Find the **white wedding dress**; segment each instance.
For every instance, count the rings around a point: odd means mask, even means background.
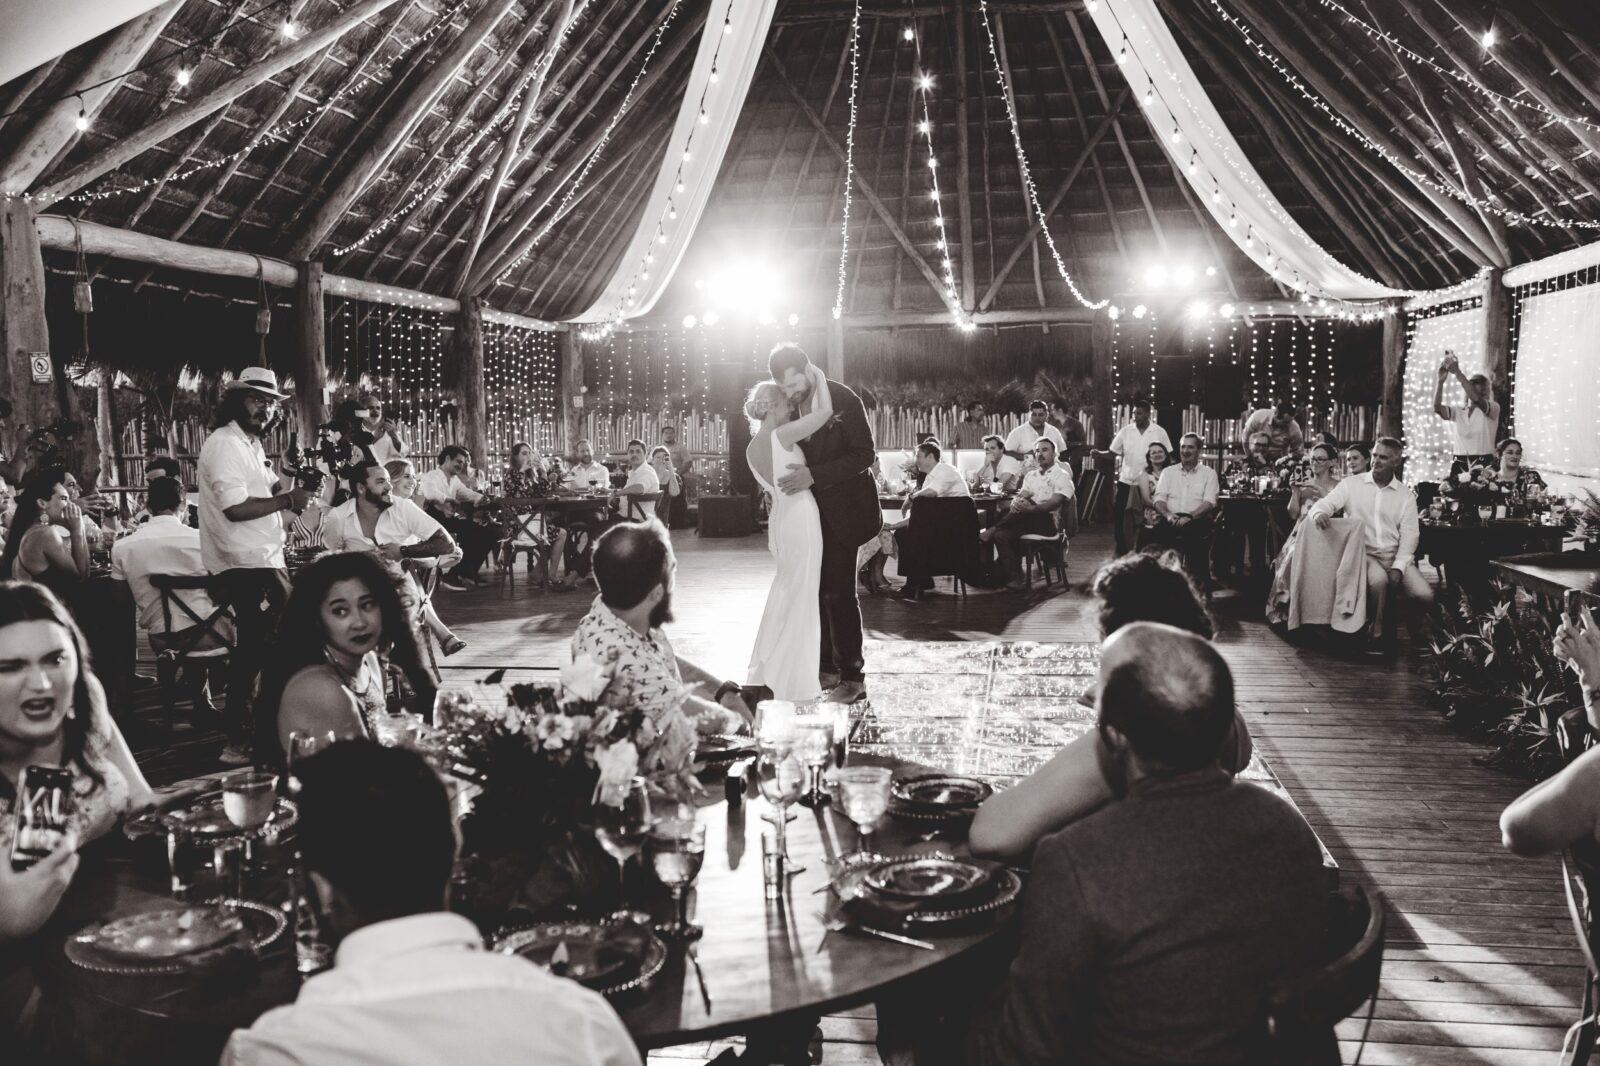
[[[820,694],[819,667],[821,628],[819,609],[820,571],[823,547],[818,507],[812,491],[787,495],[776,488],[773,470],[786,470],[790,464],[806,464],[801,450],[784,448],[773,432],[771,436],[772,470],[751,470],[759,482],[771,495],[773,503],[769,518],[769,549],[776,561],[776,569],[757,634],[747,677],[747,684],[768,686],[776,699],[799,701],[816,698]]]

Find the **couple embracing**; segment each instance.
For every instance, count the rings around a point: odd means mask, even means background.
[[[862,623],[856,583],[858,548],[877,536],[883,522],[875,483],[869,471],[876,456],[872,434],[860,397],[842,384],[829,380],[796,344],[781,344],[769,356],[770,379],[753,387],[744,409],[753,426],[747,456],[753,475],[774,500],[769,519],[769,546],[777,565],[751,658],[747,685],[769,687],[775,698],[800,701],[824,695],[830,701],[848,703],[865,699]]]

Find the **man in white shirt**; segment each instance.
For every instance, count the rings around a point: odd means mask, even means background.
[[[931,519],[936,525],[924,528],[918,516],[928,513],[909,502],[923,498],[942,497],[948,498],[971,497],[971,491],[965,479],[955,467],[943,461],[941,448],[935,440],[918,444],[914,457],[916,468],[923,476],[922,485],[910,494],[908,501],[909,513],[895,535],[898,554],[898,571],[907,580],[901,591],[905,598],[915,600],[933,588],[933,578],[926,571],[930,568],[928,537],[931,531],[941,537],[948,536],[947,530],[937,525],[938,518]]]
[[[1048,406],[1045,402],[1037,400],[1030,404],[1028,420],[1013,429],[1005,440],[1005,454],[1022,462],[1030,469],[1034,466],[1035,460],[1034,444],[1041,438],[1050,440],[1058,457],[1065,451],[1066,445],[1060,431],[1047,422]]]
[[[935,442],[930,441],[918,445],[914,459],[918,471],[924,475],[922,485],[909,496],[913,499],[926,496],[951,497],[971,496],[971,492],[966,480],[955,467],[943,461],[941,447]]]
[[[161,591],[152,583],[151,574],[201,578],[209,575],[202,562],[199,530],[184,524],[177,513],[186,506],[183,489],[177,480],[165,476],[152,479],[147,490],[148,519],[134,532],[117,541],[112,549],[112,579],[126,583],[137,609],[139,620],[157,657],[157,670],[166,686],[175,682],[175,660],[160,657],[163,652],[176,650],[187,657],[219,659],[225,655],[232,632],[231,622],[224,619],[202,628],[217,608],[204,588],[174,590],[170,595],[179,602],[163,608]],[[208,692],[208,671],[195,666],[188,674],[196,710],[212,707]]]
[[[1295,417],[1295,408],[1291,403],[1279,399],[1273,407],[1255,410],[1245,420],[1240,432],[1240,441],[1250,450],[1253,436],[1259,433],[1266,433],[1268,443],[1261,453],[1267,460],[1274,463],[1286,455],[1300,455],[1304,446],[1304,437],[1302,429]]]
[[[595,459],[591,442],[585,438],[575,442],[574,450],[577,460],[569,469],[562,482],[565,487],[576,490],[605,491],[610,487],[610,471]]]
[[[994,525],[980,534],[981,541],[993,543],[1000,561],[1009,579],[1006,587],[1013,591],[1024,591],[1027,587],[1016,551],[1016,543],[1025,534],[1053,536],[1058,532],[1056,512],[1074,499],[1075,488],[1069,468],[1057,461],[1057,450],[1054,442],[1042,436],[1034,445],[1034,467],[1025,474],[1020,492],[1012,501],[1009,511]]]
[[[594,541],[609,523],[608,516],[594,512],[579,511],[568,514],[558,514],[557,523],[566,530],[564,559],[569,587],[579,579],[590,576]],[[585,437],[575,442],[574,449],[577,462],[572,465],[562,482],[564,488],[576,492],[603,493],[609,491],[612,475],[605,466],[595,460],[592,443]]]
[[[1166,468],[1158,479],[1153,501],[1161,520],[1152,532],[1155,542],[1167,544],[1180,552],[1191,577],[1202,590],[1210,585],[1210,554],[1218,506],[1219,482],[1215,470],[1200,461],[1202,442],[1198,434],[1186,433],[1179,440],[1180,463]]]
[[[1447,350],[1438,372],[1433,408],[1439,417],[1452,423],[1456,439],[1454,472],[1468,470],[1474,465],[1492,465],[1495,461],[1494,453],[1501,406],[1494,400],[1491,383],[1486,375],[1478,373],[1466,378],[1461,371],[1459,361],[1452,351]],[[1443,401],[1443,391],[1446,378],[1453,374],[1462,385],[1466,401],[1462,406],[1445,405]]]
[[[448,798],[435,772],[414,751],[346,741],[296,763],[300,814],[297,841],[325,937],[336,946],[333,969],[305,980],[294,1003],[268,1011],[249,1028],[233,1032],[220,1066],[284,1066],[340,1063],[430,1066],[451,1062],[481,1066],[640,1066],[640,1053],[616,1013],[602,996],[515,955],[487,951],[473,923],[443,908],[457,847]]]
[[[281,512],[303,512],[312,495],[298,484],[280,479],[268,462],[261,442],[285,395],[278,390],[275,376],[268,368],[246,368],[225,389],[218,411],[218,425],[202,446],[197,469],[199,487],[200,547],[204,568],[216,577],[216,586],[233,611],[237,640],[230,662],[224,721],[227,739],[221,758],[226,765],[244,765],[250,762],[251,721],[250,708],[255,686],[289,589],[284,550],[285,532]]]
[[[1113,516],[1120,516],[1126,511],[1130,492],[1144,468],[1150,443],[1162,443],[1171,453],[1172,449],[1170,438],[1165,429],[1153,421],[1151,403],[1142,397],[1135,397],[1132,407],[1134,420],[1120,429],[1106,452],[1096,452],[1097,456],[1115,456],[1120,463],[1113,505]],[[1126,542],[1124,523],[1116,520],[1113,524],[1117,554],[1124,554],[1134,547]]]
[[[435,559],[453,554],[457,550],[453,540],[442,524],[409,500],[396,497],[386,467],[369,461],[352,470],[349,479],[351,498],[328,512],[322,527],[323,544],[331,551],[374,551],[390,562],[397,563],[407,559]]]
[[[642,440],[634,439],[627,443],[627,479],[619,493],[632,495],[656,493],[660,491],[660,480],[658,474],[648,461],[648,449]]]
[[[384,466],[393,459],[403,458],[409,455],[409,446],[393,422],[385,419],[383,405],[380,399],[368,393],[359,399],[354,413],[359,422],[359,428],[372,436],[372,442],[366,447],[373,460]]]
[[[466,449],[458,445],[447,445],[440,451],[436,468],[425,473],[418,479],[417,493],[423,497],[427,507],[460,547],[461,561],[440,580],[444,587],[459,591],[468,583],[483,584],[477,573],[498,543],[495,532],[471,520],[467,513],[469,508],[485,504],[487,497],[467,486],[462,479],[470,458]]]
[[[1433,590],[1416,565],[1415,555],[1419,539],[1418,511],[1413,491],[1396,476],[1403,455],[1400,441],[1384,436],[1373,444],[1370,472],[1343,478],[1330,493],[1311,508],[1310,515],[1319,529],[1326,529],[1331,519],[1342,514],[1360,520],[1365,530],[1367,556],[1368,611],[1372,621],[1373,651],[1382,653],[1381,641],[1392,643],[1395,634],[1383,632],[1387,597],[1403,589],[1416,614],[1433,601]]]

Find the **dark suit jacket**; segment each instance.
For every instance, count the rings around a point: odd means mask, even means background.
[[[800,445],[814,480],[813,492],[817,501],[825,538],[854,546],[863,544],[877,534],[882,526],[882,515],[870,469],[875,457],[875,444],[862,402],[854,392],[840,383],[829,380],[827,385],[834,410],[833,418]]]

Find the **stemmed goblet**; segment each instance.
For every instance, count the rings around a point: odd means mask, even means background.
[[[616,862],[618,867],[619,907],[626,907],[626,862],[639,854],[653,823],[650,800],[646,780],[641,777],[634,777],[628,786],[619,805],[613,806],[597,803],[594,808],[595,834],[599,843]]]
[[[829,804],[830,798],[822,788],[823,776],[830,760],[834,736],[834,723],[831,717],[821,714],[810,714],[795,719],[795,747],[797,756],[806,764],[808,773],[808,786],[798,802],[808,807],[815,808]]]
[[[760,740],[756,767],[758,784],[762,795],[773,808],[772,820],[775,830],[775,851],[782,857],[788,873],[797,873],[805,869],[789,860],[786,843],[786,825],[789,814],[788,808],[800,798],[807,773],[795,750],[794,740],[786,737]]]
[[[857,766],[841,769],[837,775],[840,802],[845,812],[858,830],[858,845],[856,850],[838,860],[843,868],[875,860],[879,857],[869,849],[870,837],[878,821],[887,810],[893,773],[889,768],[874,766]]]
[[[669,939],[677,941],[691,941],[700,937],[704,930],[688,921],[686,891],[695,881],[703,863],[705,847],[705,827],[688,820],[668,819],[657,823],[652,827],[644,844],[644,850],[658,879],[671,891],[673,902],[673,919],[657,930]]]

